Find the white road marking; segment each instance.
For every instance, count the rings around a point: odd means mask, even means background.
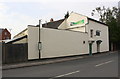
[[[106,64],[113,62],[113,60],[108,61],[103,63],[101,63],[94,66],[96,67]]]
[[[73,71],[75,72],[71,72],[66,74],[56,76],[52,78],[49,79],[52,79],[57,78],[69,75],[74,74],[79,72],[81,71]]]

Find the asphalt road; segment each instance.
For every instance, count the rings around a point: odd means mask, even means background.
[[[109,53],[105,54],[107,53],[104,54],[91,56],[89,57],[75,60],[69,61],[58,63],[49,64],[36,66],[21,68],[7,70],[3,70],[2,74],[4,78],[5,77],[50,77],[51,79],[63,77],[118,77],[118,53]]]

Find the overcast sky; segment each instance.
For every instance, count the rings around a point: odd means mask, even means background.
[[[91,18],[97,19],[98,21],[98,17],[97,15],[93,17],[91,15],[91,11],[97,7],[100,6],[100,7],[104,6],[107,7],[111,7],[115,6],[118,7],[118,4],[119,0],[0,0],[0,28],[8,28],[10,31],[11,29],[12,37],[23,30],[23,29],[27,28],[27,25],[37,25],[40,18],[41,20],[42,18],[42,23],[46,22],[45,21],[49,22],[50,18],[54,18],[52,19],[57,20],[64,18],[64,16],[67,11],[72,12],[76,12],[80,14],[85,15]]]

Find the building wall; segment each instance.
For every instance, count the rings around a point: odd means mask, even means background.
[[[38,59],[39,57],[38,44],[39,41],[37,40],[39,39],[38,32],[38,28],[36,27],[30,27],[29,25],[28,30],[28,59]]]
[[[61,23],[61,25],[57,28],[60,29],[67,29],[75,31],[78,31],[85,32],[85,27],[88,22],[88,21],[87,17],[77,13],[73,13],[73,11],[68,18],[63,21],[63,23]],[[72,22],[76,22],[81,20],[84,20],[84,23],[83,24],[79,24],[71,26],[70,23]],[[77,27],[77,28],[76,29],[76,27]]]
[[[70,29],[69,30],[77,31],[84,32],[85,32],[85,26],[82,27]]]
[[[89,37],[88,41],[91,39],[92,39],[96,42],[93,43],[92,52],[92,53],[96,53],[97,51],[97,46],[96,41],[98,40],[102,40],[102,43],[100,45],[100,52],[109,51],[109,40],[108,35],[109,37],[108,32],[108,26],[102,24],[91,20],[85,16],[75,13],[71,13],[69,17],[57,28],[60,29],[66,29],[75,31],[86,32],[88,33],[88,39]],[[80,24],[74,26],[70,26],[70,22],[75,22],[80,20],[83,19],[85,20],[85,22],[82,26],[82,24]],[[90,29],[93,29],[94,34],[93,38],[91,38],[90,37]],[[96,30],[100,30],[101,31],[101,35],[99,36],[94,35],[96,34]],[[75,27],[78,26],[77,28]]]
[[[0,34],[0,40],[2,40],[2,34]]]
[[[95,42],[93,43],[92,48],[92,53],[96,53],[97,51],[97,46],[96,41],[98,40],[102,40],[102,43],[100,45],[100,52],[110,51],[109,50],[109,46],[108,31],[108,27],[104,25],[97,23],[93,21],[89,20],[89,24],[86,27],[86,29],[87,33],[75,32],[76,31],[62,30],[58,30],[54,29],[44,28],[41,29],[41,33],[40,38],[42,39],[40,39],[42,43],[41,58],[47,58],[56,57],[65,56],[76,55],[85,54],[89,54],[89,44],[88,42],[90,38],[91,40],[90,33],[90,29],[93,29],[93,38]],[[39,42],[38,39],[39,38],[38,34],[39,30],[38,27],[28,27],[28,59],[37,59],[39,58],[38,43]],[[96,30],[100,30],[101,32],[100,36],[96,36]],[[85,44],[83,44],[83,41],[85,41]]]
[[[109,50],[109,37],[108,30],[108,26],[95,22],[91,20],[89,20],[89,23],[86,28],[87,30],[85,31],[87,31],[89,35],[89,39],[91,39],[90,35],[90,29],[93,29],[93,38],[92,39],[96,41],[94,42],[93,45],[93,53],[97,52],[97,46],[96,42],[98,40],[102,40],[101,44],[100,45],[100,52],[110,51]],[[96,36],[96,30],[100,30],[101,32],[100,31],[100,36]]]
[[[45,28],[42,28],[41,31],[41,37],[42,47],[41,54],[41,58],[48,58],[55,57],[66,56],[77,55],[84,54],[88,54],[88,34],[86,33],[76,32],[72,31],[60,30]],[[38,27],[28,27],[28,59],[37,59],[39,58],[38,45],[38,29],[39,31]],[[85,41],[85,44],[82,42]]]
[[[11,35],[9,31],[6,29],[5,28],[2,32],[2,34],[0,34],[0,40],[2,40],[11,39]]]

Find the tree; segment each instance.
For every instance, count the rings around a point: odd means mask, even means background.
[[[98,7],[91,11],[93,12],[91,13],[93,17],[97,12],[97,14],[99,17],[99,21],[104,23],[108,25],[109,27],[109,32],[110,44],[113,44],[115,48],[116,47],[119,48],[120,42],[120,23],[119,25],[120,21],[119,23],[120,19],[119,16],[120,18],[120,12],[118,8],[114,7],[110,8],[105,8],[104,6],[102,7]]]

